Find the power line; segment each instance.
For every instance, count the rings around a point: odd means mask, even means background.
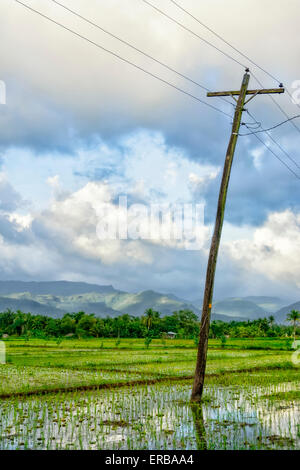
[[[130,61],[129,60],[110,50],[93,41],[53,19],[24,3],[19,0],[14,0],[14,1],[42,17],[66,30],[89,43],[117,58],[141,71],[167,85],[205,105],[214,110],[219,112],[228,117],[232,118],[231,115],[216,107],[204,101],[198,97],[165,80],[157,75]]]
[[[250,122],[244,123],[244,122],[240,124],[242,125],[246,125],[246,123],[249,127],[249,128],[253,129],[257,129],[261,128],[261,123],[248,123]],[[239,134],[239,136],[245,135],[247,134]]]
[[[210,92],[211,90],[198,82],[194,80],[163,62],[159,60],[135,46],[131,44],[127,41],[112,33],[98,24],[90,20],[82,15],[56,0],[49,0],[56,4],[93,26],[110,36],[143,55],[169,70],[173,72],[182,78],[183,78],[204,90]],[[223,101],[233,106],[235,105],[222,97],[219,98]]]
[[[273,97],[274,96],[269,95],[269,96],[273,102],[278,108],[281,112],[289,121],[290,117],[281,106]],[[261,87],[264,87],[261,81],[250,71],[250,73],[257,82]],[[292,121],[291,120],[291,124],[300,134],[300,130],[296,124]]]
[[[203,104],[231,118],[231,115],[214,106],[207,103],[199,98],[154,74],[114,52],[106,48],[73,30],[37,10],[33,8],[19,0],[13,0],[17,3],[21,5],[27,9],[31,11],[66,30],[89,43],[106,52],[141,71],[169,86],[177,90]],[[300,177],[282,160],[272,150],[269,146],[254,133],[255,137],[278,159],[300,180]],[[141,0],[147,3],[149,3],[145,0]],[[250,130],[247,126],[246,127]]]
[[[300,168],[299,164],[290,156],[290,155],[275,139],[269,132],[268,130],[263,131],[265,132],[270,139],[286,156],[299,170]],[[254,120],[257,125],[258,123],[260,128],[261,127],[262,127],[260,122],[259,124],[254,116],[247,110],[248,115]],[[256,132],[254,132],[250,134],[256,134]],[[245,135],[244,133],[243,135]],[[246,126],[247,128],[247,125]]]
[[[247,68],[247,66],[231,56],[227,53],[213,44],[209,41],[199,35],[192,30],[169,15],[151,3],[147,0],[141,0],[145,3],[150,6],[161,14],[169,19],[202,41],[212,47],[216,50],[224,55],[228,58],[244,68]]]
[[[296,115],[296,116],[290,118],[274,126],[267,129],[262,129],[258,131],[250,133],[242,134],[238,134],[241,136],[245,136],[250,135],[254,133],[258,133],[267,132],[277,128],[288,122],[289,122],[297,118],[300,118],[300,115]],[[258,127],[261,127],[261,123],[260,126]]]
[[[229,46],[254,65],[269,76],[271,78],[275,80],[276,82],[281,83],[281,81],[262,67],[242,52],[211,28],[209,27],[188,11],[179,4],[174,0],[170,0],[170,1],[192,18],[222,41]]]
[[[292,173],[296,178],[300,180],[300,178],[295,171],[291,168],[271,149],[257,134],[253,134],[274,156]]]
[[[170,0],[170,2],[177,6],[177,7],[191,17],[201,25],[230,47],[255,66],[271,78],[273,79],[281,85],[281,81],[252,59],[241,51],[219,34],[200,20],[200,19],[196,17],[184,8],[178,3],[174,0]],[[286,87],[286,92],[292,100],[292,96],[289,90]],[[298,108],[300,109],[300,105],[297,103],[295,103]]]
[[[203,38],[192,30],[181,23],[169,15],[158,8],[147,0],[141,0],[145,3],[150,6],[161,14],[169,19],[199,39],[212,47],[236,63],[245,68],[247,66],[243,64],[234,58],[229,54],[217,47],[213,44],[207,40]],[[279,82],[274,76],[270,74],[264,69],[257,64],[223,38],[222,36],[218,34],[199,20],[178,4],[173,0],[169,0],[171,1],[193,18],[208,29],[226,44],[245,57],[252,63],[260,69],[262,70],[274,79]],[[270,95],[270,97],[273,102],[285,116],[288,120],[290,117],[284,110],[276,100]],[[250,73],[256,81],[264,88],[262,84],[252,72]],[[300,134],[300,130],[292,120],[291,124]],[[288,92],[289,96],[291,94]]]
[[[293,96],[292,95],[289,91],[290,90],[286,89],[287,93],[291,99],[292,100],[293,100]],[[295,103],[296,105],[300,110],[300,104],[298,103],[296,103],[293,101],[294,105]]]

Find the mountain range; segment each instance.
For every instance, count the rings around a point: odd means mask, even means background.
[[[81,282],[59,281],[34,282],[12,281],[0,281],[0,311],[4,311],[9,308],[14,311],[18,310],[55,317],[60,317],[69,312],[85,311],[87,313],[94,313],[97,317],[116,316],[127,313],[136,316],[141,316],[148,307],[158,311],[163,315],[171,315],[175,310],[190,309],[200,317],[202,304],[201,298],[193,302],[181,299],[172,294],[164,294],[149,290],[136,293],[130,293],[114,289],[111,285],[103,286]],[[276,297],[256,296],[222,299],[213,303],[212,314],[212,319],[226,321],[234,320],[238,321],[262,318],[272,314],[277,322],[285,322],[286,314],[293,308],[300,309],[300,302],[293,303],[288,306],[286,301]]]

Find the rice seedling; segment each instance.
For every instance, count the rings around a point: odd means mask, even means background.
[[[299,369],[290,361],[290,353],[277,344],[277,350],[270,346],[266,349],[256,349],[253,339],[251,349],[241,348],[217,348],[213,345],[209,352],[205,393],[201,407],[191,407],[189,401],[196,351],[192,341],[172,341],[164,345],[155,339],[147,349],[140,340],[122,340],[116,351],[115,340],[64,340],[58,345],[54,342],[38,340],[8,342],[9,363],[0,365],[0,449],[300,449],[299,419],[300,409]]]

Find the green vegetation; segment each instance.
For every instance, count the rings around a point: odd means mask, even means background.
[[[0,314],[0,334],[27,337],[33,337],[37,338],[71,336],[82,338],[86,337],[143,338],[150,335],[152,338],[159,337],[163,334],[171,330],[176,332],[181,338],[193,338],[198,332],[198,320],[196,315],[190,310],[183,310],[161,318],[159,313],[152,310],[148,309],[143,317],[136,317],[125,314],[117,317],[97,318],[92,314],[86,314],[82,312],[66,314],[61,318],[53,318],[41,315],[26,314],[20,311],[15,313],[9,310]]]
[[[294,310],[292,310],[287,316],[287,320],[293,324],[293,328],[294,340],[296,337],[296,331],[297,323],[299,323],[300,321],[300,314],[298,311]]]
[[[66,337],[87,338],[85,337],[105,338],[145,338],[145,344],[150,344],[151,339],[167,336],[169,331],[175,333],[177,338],[190,339],[197,339],[199,332],[199,318],[190,310],[175,311],[172,315],[161,317],[160,313],[148,308],[143,317],[136,317],[127,314],[115,317],[98,318],[93,314],[87,314],[82,312],[66,314],[61,318],[54,318],[41,315],[33,315],[29,313],[7,311],[0,314],[0,336],[6,335],[28,338],[49,338],[54,337],[59,338]],[[213,321],[210,328],[210,338],[215,339],[219,338],[224,349],[228,338],[255,338],[259,337],[272,338],[285,338],[297,333],[297,322],[299,322],[299,312],[294,311],[287,316],[292,325],[288,326],[274,324],[274,317],[259,319],[251,321],[233,321],[229,322]]]
[[[192,378],[196,359],[196,349],[191,340],[167,340],[167,346],[158,340],[154,340],[148,347],[140,340],[133,340],[122,349],[115,347],[114,340],[103,340],[102,348],[99,340],[64,340],[59,345],[54,341],[32,340],[28,341],[12,340],[6,342],[7,348],[7,364],[0,369],[0,395],[29,393],[40,390],[44,391],[82,387],[102,386],[106,384],[164,379]],[[225,372],[238,371],[255,371],[284,369],[293,371],[297,370],[290,361],[291,352],[276,350],[236,350],[210,349],[209,353],[207,370],[208,376],[221,375]]]
[[[157,312],[149,309],[142,318],[123,316],[110,319],[99,319],[81,312],[58,319],[11,312],[0,313],[0,329],[6,348],[6,364],[0,364],[0,449],[252,449],[300,449],[299,418],[300,397],[299,366],[292,361],[293,325],[278,327],[272,318],[251,322],[211,323],[205,390],[201,408],[194,409],[189,402],[197,350],[195,342],[197,322],[191,311],[176,312],[171,316],[161,318]],[[176,340],[167,336],[168,330],[177,333]],[[103,337],[103,331],[109,331],[109,337]],[[124,336],[130,332],[138,337]]]
[[[261,339],[237,338],[228,339],[224,347],[219,339],[210,339],[206,383],[201,413],[193,411],[189,404],[189,400],[196,357],[194,340],[153,338],[148,347],[143,339],[123,339],[116,345],[116,338],[99,339],[95,338],[28,339],[10,337],[5,341],[7,352],[7,363],[0,365],[0,411],[1,415],[0,432],[0,449],[191,449],[196,448],[219,449],[300,449],[297,413],[300,405],[299,392],[299,368],[291,362],[291,352],[284,349],[285,341],[266,337]]]

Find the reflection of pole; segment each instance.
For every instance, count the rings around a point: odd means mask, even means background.
[[[202,406],[200,403],[191,403],[191,408],[193,416],[194,424],[196,435],[197,450],[207,450],[206,434],[205,429],[203,417],[203,413]]]

